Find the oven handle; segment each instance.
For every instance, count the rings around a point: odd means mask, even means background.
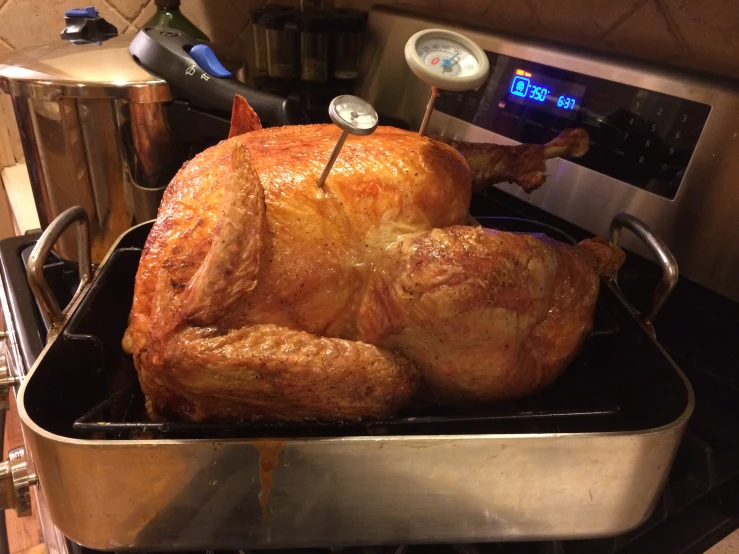
[[[68,308],[73,305],[78,296],[91,280],[92,272],[89,221],[89,216],[81,206],[75,206],[66,210],[54,219],[40,237],[29,258],[27,272],[27,276],[30,286],[42,312],[50,323],[49,338],[57,333],[67,313]],[[60,308],[44,276],[43,267],[50,252],[63,233],[77,221],[77,237],[80,283],[72,299],[64,310]]]
[[[677,261],[665,243],[653,233],[646,223],[628,213],[619,213],[613,219],[610,226],[610,242],[617,246],[621,246],[622,233],[623,229],[629,230],[648,246],[662,268],[662,277],[653,294],[650,308],[646,315],[642,315],[642,320],[646,327],[654,334],[653,323],[656,317],[668,299],[678,281],[679,273]],[[618,286],[618,272],[611,277],[613,282]]]

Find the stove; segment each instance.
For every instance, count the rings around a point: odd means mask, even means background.
[[[407,553],[518,554],[636,553],[699,554],[739,526],[739,387],[739,378],[731,369],[739,348],[733,339],[739,330],[739,305],[683,278],[656,322],[657,335],[680,365],[696,389],[696,409],[678,453],[667,485],[656,509],[648,521],[632,532],[614,538],[574,541],[374,547],[334,549],[278,550],[273,552]],[[31,294],[25,278],[25,268],[29,252],[38,238],[37,233],[0,241],[0,270],[5,298],[3,312],[13,335],[7,346],[14,351],[13,371],[24,375],[42,349],[46,338],[47,325]],[[476,216],[517,217],[531,219],[556,227],[576,239],[586,238],[590,233],[495,189],[474,198],[472,212]],[[657,265],[631,254],[620,274],[621,288],[637,304],[645,305],[660,275]],[[52,256],[43,270],[61,306],[71,299],[77,285],[75,265]],[[37,506],[49,552],[95,552],[62,537],[44,511],[43,495],[39,495]]]

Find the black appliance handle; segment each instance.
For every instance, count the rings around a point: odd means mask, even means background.
[[[186,100],[196,106],[217,111],[226,114],[231,114],[234,96],[238,94],[245,98],[258,115],[264,126],[278,126],[305,123],[305,118],[298,102],[293,100],[251,88],[232,78],[218,77],[202,69],[189,53],[194,46],[206,43],[175,29],[162,27],[148,27],[139,31],[130,45],[129,52],[140,65],[168,82],[174,98]]]

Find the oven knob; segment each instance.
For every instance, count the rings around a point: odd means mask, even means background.
[[[31,515],[31,501],[30,486],[37,484],[37,476],[31,471],[26,458],[24,448],[20,447],[9,451],[7,460],[0,464],[0,508],[5,509],[13,508],[19,517]]]
[[[5,355],[0,354],[0,410],[9,410],[9,394],[12,386],[20,382],[18,378],[12,375],[9,369],[6,357]]]

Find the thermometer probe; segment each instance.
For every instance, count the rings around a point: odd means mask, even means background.
[[[475,89],[484,84],[489,72],[489,62],[486,54],[478,45],[464,35],[444,29],[428,29],[414,34],[407,42],[405,48],[405,58],[412,72],[420,79],[431,86],[431,94],[419,132],[422,137],[425,133],[439,89],[454,91],[463,91]]]

